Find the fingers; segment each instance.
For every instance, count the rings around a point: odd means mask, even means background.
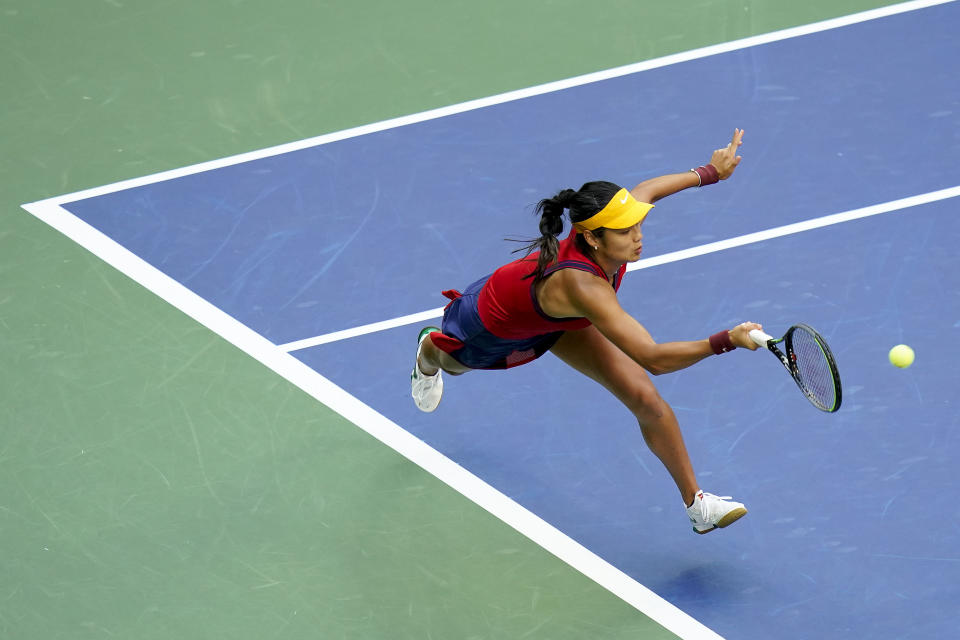
[[[753,330],[762,330],[762,324],[747,321],[738,325],[733,329],[733,333],[736,334],[735,344],[750,350],[756,350],[758,346],[749,335],[749,332]]]
[[[741,156],[736,155],[738,149],[742,144],[742,139],[744,132],[742,129],[736,128],[731,141],[725,150],[734,158],[737,164],[742,159]]]
[[[738,128],[739,129],[735,129],[732,140],[728,147],[734,150],[742,144],[742,139],[744,132],[743,130]]]
[[[735,157],[737,149],[742,145],[742,139],[744,131],[740,129],[735,129],[731,142],[725,147],[715,150],[714,153],[725,153]],[[738,160],[739,156],[737,156]]]

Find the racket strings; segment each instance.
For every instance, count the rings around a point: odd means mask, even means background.
[[[824,350],[814,336],[804,330],[795,330],[792,335],[792,349],[797,379],[803,392],[818,404],[822,409],[830,410],[836,405],[836,387],[832,367]]]

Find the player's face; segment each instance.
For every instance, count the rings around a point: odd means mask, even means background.
[[[642,249],[642,221],[634,226],[624,229],[607,229],[604,233],[599,246],[607,259],[617,263],[634,262],[639,260]]]

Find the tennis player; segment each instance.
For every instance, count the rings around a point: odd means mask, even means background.
[[[658,375],[681,370],[709,356],[726,353],[738,347],[754,350],[758,347],[747,333],[762,326],[749,321],[701,340],[657,343],[642,325],[622,309],[616,296],[628,264],[639,260],[642,248],[642,223],[656,201],[685,189],[710,185],[729,178],[741,161],[742,130],[736,129],[728,146],[714,151],[708,164],[683,173],[664,175],[639,183],[631,191],[609,182],[587,182],[577,191],[567,189],[538,203],[540,236],[524,248],[528,254],[468,286],[465,291],[444,291],[451,300],[444,313],[441,329],[429,326],[420,332],[415,366],[411,374],[412,395],[418,408],[429,413],[437,408],[443,392],[442,371],[454,376],[476,369],[503,369],[527,363],[549,351],[577,370],[604,386],[635,415],[649,448],[658,456],[678,486],[694,531],[701,534],[730,525],[747,513],[744,504],[700,490],[674,411],[657,392],[648,374]],[[574,226],[568,236],[560,241],[565,210]]]

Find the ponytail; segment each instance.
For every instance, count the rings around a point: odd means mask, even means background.
[[[579,190],[565,189],[553,197],[544,199],[537,204],[534,213],[540,216],[539,229],[541,236],[531,241],[521,240],[528,243],[513,253],[525,251],[527,255],[539,250],[536,269],[526,278],[533,277],[536,283],[543,278],[545,270],[558,259],[559,243],[557,237],[563,230],[563,214],[566,209],[570,210],[569,216],[572,223],[580,222],[593,216],[605,206],[622,187],[611,182],[595,181],[586,183]],[[578,246],[583,253],[588,253],[582,234],[578,234],[576,240]],[[603,236],[603,227],[593,230],[593,234],[598,237]]]
[[[536,206],[534,213],[540,215],[539,230],[541,235],[516,251],[525,251],[527,255],[534,252],[539,251],[536,269],[528,277],[533,277],[535,282],[541,280],[545,270],[558,259],[559,243],[557,237],[563,230],[563,214],[565,209],[569,208],[572,200],[577,192],[571,189],[565,189],[552,198],[542,199]]]

